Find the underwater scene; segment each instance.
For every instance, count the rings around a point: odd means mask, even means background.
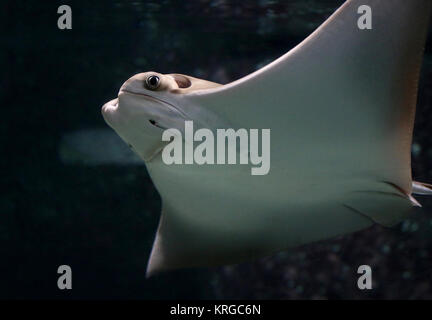
[[[3,1],[0,15],[3,26],[1,50],[1,144],[2,190],[0,194],[0,299],[277,299],[432,299],[432,199],[430,190],[432,182],[432,25],[420,25],[427,33],[418,85],[414,64],[403,69],[411,78],[404,77],[394,83],[418,89],[412,146],[407,145],[408,134],[397,141],[411,149],[412,180],[424,183],[413,197],[391,180],[387,185],[403,204],[409,200],[416,209],[394,223],[380,221],[382,210],[372,217],[358,208],[370,208],[376,199],[362,198],[344,206],[349,214],[356,212],[359,228],[334,220],[335,235],[328,236],[319,230],[311,236],[306,225],[311,221],[300,216],[286,230],[305,230],[305,239],[288,239],[296,244],[284,251],[285,243],[279,237],[290,211],[285,202],[312,212],[333,211],[331,187],[340,176],[350,178],[351,171],[336,168],[322,179],[312,180],[318,169],[329,173],[331,159],[324,141],[336,127],[343,129],[332,138],[360,136],[356,156],[363,145],[374,146],[366,157],[352,161],[352,168],[363,167],[375,158],[375,139],[361,143],[361,125],[373,112],[351,124],[345,115],[332,115],[336,125],[324,126],[331,113],[326,105],[307,119],[293,111],[291,120],[284,123],[284,113],[273,115],[269,104],[243,115],[248,123],[280,124],[287,136],[279,141],[276,129],[272,131],[271,166],[269,176],[251,176],[250,170],[221,173],[223,168],[196,173],[167,171],[152,163],[135,130],[141,130],[138,111],[128,110],[133,119],[111,118],[106,109],[138,102],[129,102],[118,92],[132,90],[134,83],[144,83],[144,95],[159,106],[149,92],[160,92],[176,121],[194,114],[205,124],[241,126],[243,114],[230,116],[230,109],[202,115],[201,104],[230,100],[235,104],[249,104],[255,101],[272,101],[288,110],[301,96],[308,100],[330,101],[335,94],[345,104],[377,97],[381,82],[392,77],[379,75],[387,67],[403,65],[418,32],[404,27],[396,28],[392,35],[407,35],[408,45],[394,46],[402,58],[393,60],[380,53],[387,42],[379,42],[376,57],[385,61],[371,68],[370,80],[378,82],[377,89],[361,88],[361,95],[351,98],[341,97],[364,71],[351,72],[344,68],[324,76],[316,70],[324,69],[327,53],[343,56],[349,46],[330,41],[332,32],[310,38],[310,43],[324,39],[322,48],[296,47],[329,18],[346,1],[340,0],[146,0],[138,1],[108,0],[104,1]],[[172,229],[186,239],[177,238],[174,233],[165,234],[154,254],[161,272],[149,273],[148,266],[161,217],[161,211],[173,211]],[[393,128],[385,119],[394,117],[394,123],[402,123],[415,115],[402,112],[381,117],[382,125],[376,132]],[[292,88],[281,89],[281,69],[298,76],[299,80]],[[144,122],[148,131],[168,128],[161,114]],[[295,133],[304,130],[316,144],[306,158],[301,158],[303,148],[313,148]],[[247,213],[262,207],[274,209],[266,220],[262,209],[262,225]],[[72,290],[61,290],[61,274],[73,271]],[[226,241],[217,248],[217,233],[224,220],[228,222]],[[283,156],[281,144],[291,141],[295,160]],[[254,84],[254,77],[223,87],[258,70],[258,85]],[[292,56],[273,64],[273,69],[264,67],[294,48]],[[343,80],[335,93],[328,89],[339,74]],[[195,109],[177,109],[178,102],[193,101]],[[294,179],[282,179],[284,172],[305,172]],[[234,238],[244,249],[228,249]],[[369,273],[366,286],[361,288],[361,275]],[[239,235],[257,232],[253,240]],[[356,67],[357,55],[346,59]],[[375,26],[380,26],[382,16],[378,11]],[[381,167],[386,172],[392,169],[392,162]],[[310,87],[299,84],[310,76]],[[413,88],[405,99],[416,97]],[[386,159],[395,159],[389,148]],[[342,156],[341,164],[353,159]],[[337,70],[337,64],[331,64],[330,70]],[[301,184],[310,177],[313,183]],[[202,222],[209,212],[214,215]],[[229,208],[236,208],[234,217]]]

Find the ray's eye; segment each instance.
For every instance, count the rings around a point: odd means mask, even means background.
[[[152,75],[147,78],[145,82],[146,86],[149,90],[155,90],[159,87],[160,83],[160,78],[158,76]]]

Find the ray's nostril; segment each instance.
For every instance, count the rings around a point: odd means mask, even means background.
[[[165,128],[161,126],[154,120],[150,119],[149,122],[154,126],[161,129],[165,130],[167,128]]]

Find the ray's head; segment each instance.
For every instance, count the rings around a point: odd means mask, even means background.
[[[133,148],[145,161],[150,161],[167,144],[160,139],[164,130],[172,128],[180,129],[184,127],[184,121],[189,120],[184,111],[186,107],[184,97],[189,93],[199,90],[213,88],[221,85],[181,74],[162,74],[155,72],[138,73],[126,81],[121,87],[118,94],[118,98],[107,102],[102,108],[102,113],[105,120],[129,146]]]

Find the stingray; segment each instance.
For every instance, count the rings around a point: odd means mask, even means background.
[[[150,176],[162,199],[162,212],[147,269],[148,276],[168,269],[232,264],[254,259],[305,244],[365,229],[374,224],[391,227],[407,217],[419,203],[413,198],[412,193],[432,194],[432,186],[412,181],[411,150],[418,82],[427,31],[431,0],[352,0],[346,2],[312,34],[288,53],[257,71],[232,83],[222,85],[181,74],[139,73],[122,84],[117,98],[102,106],[103,118],[144,161]],[[196,164],[166,165],[160,155],[169,142],[162,141],[162,133],[171,127],[183,131],[185,121],[192,121],[198,127],[213,130],[220,128],[271,129],[271,169],[267,175],[250,175],[250,165],[200,165]],[[373,29],[360,30],[358,24],[360,5],[368,5],[372,9]]]

